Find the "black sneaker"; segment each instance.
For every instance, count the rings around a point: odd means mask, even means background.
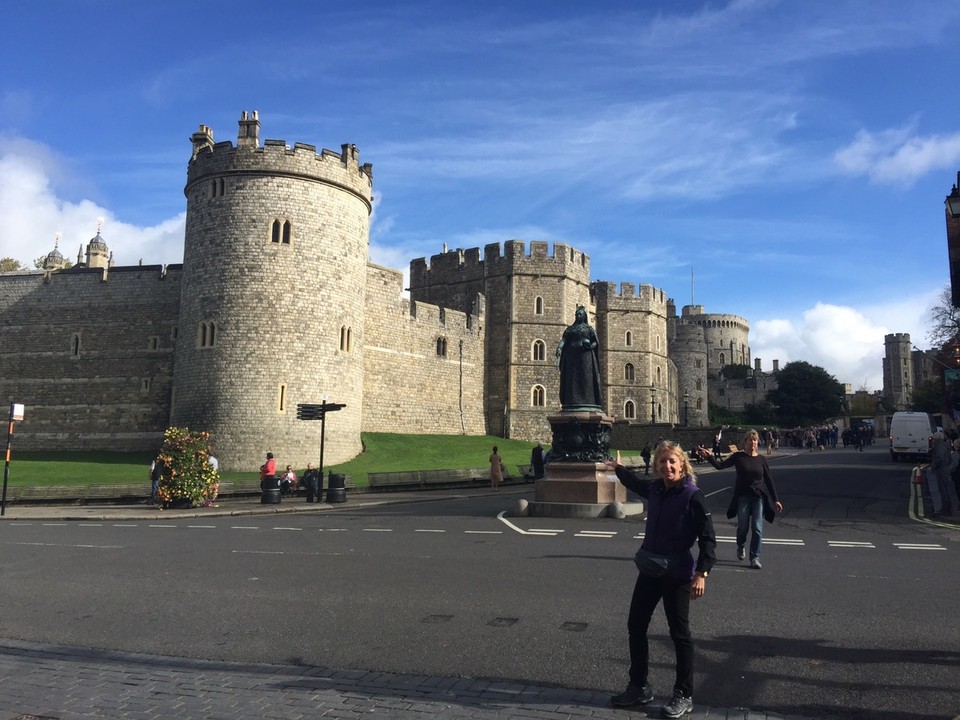
[[[620,707],[626,707],[636,705],[643,705],[649,703],[655,698],[652,690],[648,685],[638,686],[629,683],[627,687],[622,693],[611,697],[611,704]]]
[[[693,709],[692,701],[692,697],[685,697],[680,691],[675,691],[673,696],[669,702],[663,706],[663,715],[668,718],[678,718],[685,714],[692,713]]]
[[[741,561],[745,559],[746,555],[745,546],[737,546],[737,558]]]

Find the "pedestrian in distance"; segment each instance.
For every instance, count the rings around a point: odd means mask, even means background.
[[[155,505],[158,503],[158,494],[159,482],[161,478],[163,465],[161,456],[157,455],[151,463],[148,476],[151,483],[151,490],[148,504]]]
[[[501,457],[498,452],[498,447],[494,445],[492,454],[489,456],[491,488],[492,491],[499,491],[499,487],[503,480],[504,469]]]
[[[950,476],[952,458],[950,448],[942,431],[937,431],[932,438],[933,443],[930,454],[931,460],[926,472],[928,490],[929,490],[933,506],[933,518],[952,515],[951,498],[948,487]]]
[[[266,456],[266,460],[264,464],[260,466],[260,486],[261,490],[268,489],[274,489],[278,487],[278,482],[276,478],[276,463],[272,452],[267,452]]]
[[[287,465],[284,473],[280,481],[281,492],[285,494],[296,491],[298,478],[291,465]]]
[[[651,456],[652,452],[648,441],[644,446],[640,453],[644,463],[645,469],[645,476],[648,476],[649,474],[651,463]]]
[[[666,718],[677,718],[692,712],[694,649],[689,623],[690,601],[704,595],[708,575],[715,562],[716,539],[711,516],[702,491],[697,487],[695,475],[687,454],[675,442],[665,441],[658,445],[653,461],[656,478],[646,479],[621,464],[619,452],[615,463],[609,462],[623,486],[647,499],[648,509],[644,538],[635,558],[638,573],[631,601],[627,624],[630,657],[629,680],[626,690],[610,699],[613,706],[624,707],[649,704],[654,698],[654,693],[648,682],[649,648],[647,633],[654,609],[662,601],[676,657],[675,678],[672,697],[661,710]],[[691,549],[695,542],[698,546],[698,556],[695,562]]]
[[[750,568],[762,569],[760,560],[764,519],[772,523],[776,512],[782,512],[783,506],[779,500],[766,458],[758,452],[759,436],[756,430],[748,430],[743,437],[743,449],[732,454],[722,461],[718,461],[710,450],[701,446],[697,451],[718,470],[735,467],[736,477],[733,495],[727,511],[727,518],[737,517],[736,543],[738,560],[744,560],[746,556],[746,545],[748,530],[750,535]]]
[[[531,452],[531,467],[534,479],[542,479],[545,475],[545,453],[542,444],[538,442]]]

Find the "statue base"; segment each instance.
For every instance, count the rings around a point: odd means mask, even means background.
[[[547,465],[545,478],[535,481],[535,502],[553,502],[607,504],[615,502],[626,502],[626,489],[616,478],[612,470],[601,463],[574,463],[554,462]]]

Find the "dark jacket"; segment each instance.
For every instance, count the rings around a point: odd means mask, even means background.
[[[733,518],[736,514],[737,498],[744,495],[752,497],[761,497],[763,501],[763,513],[765,521],[773,523],[775,516],[774,504],[779,501],[766,458],[761,455],[752,456],[742,451],[738,451],[719,462],[715,457],[707,456],[708,461],[716,468],[720,470],[733,466],[736,470],[736,479],[733,495],[727,510],[727,518]]]
[[[716,539],[710,512],[707,508],[704,495],[689,475],[674,487],[667,488],[662,479],[649,480],[618,464],[615,469],[618,478],[627,488],[648,500],[647,521],[642,548],[662,555],[683,556],[683,562],[671,562],[669,575],[688,581],[693,577],[694,571],[709,572],[716,560]],[[699,551],[695,564],[691,550],[694,543],[698,543]]]

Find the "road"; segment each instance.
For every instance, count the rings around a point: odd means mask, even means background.
[[[0,523],[3,580],[0,637],[212,660],[313,665],[414,674],[499,679],[602,691],[620,691],[627,675],[626,613],[635,573],[631,558],[643,532],[643,520],[562,520],[511,516],[518,494],[492,493],[484,497],[332,513],[159,521],[65,523],[34,521]],[[761,571],[736,561],[732,522],[724,517],[734,471],[703,472],[700,481],[714,511],[721,558],[691,616],[697,648],[696,699],[703,704],[823,718],[892,720],[953,718],[959,711],[960,631],[956,608],[960,555],[960,528],[913,521],[907,515],[909,465],[891,463],[882,446],[863,451],[841,450],[774,457],[771,466],[786,511],[766,529]],[[652,624],[652,685],[665,695],[672,685],[672,650],[661,612]]]

